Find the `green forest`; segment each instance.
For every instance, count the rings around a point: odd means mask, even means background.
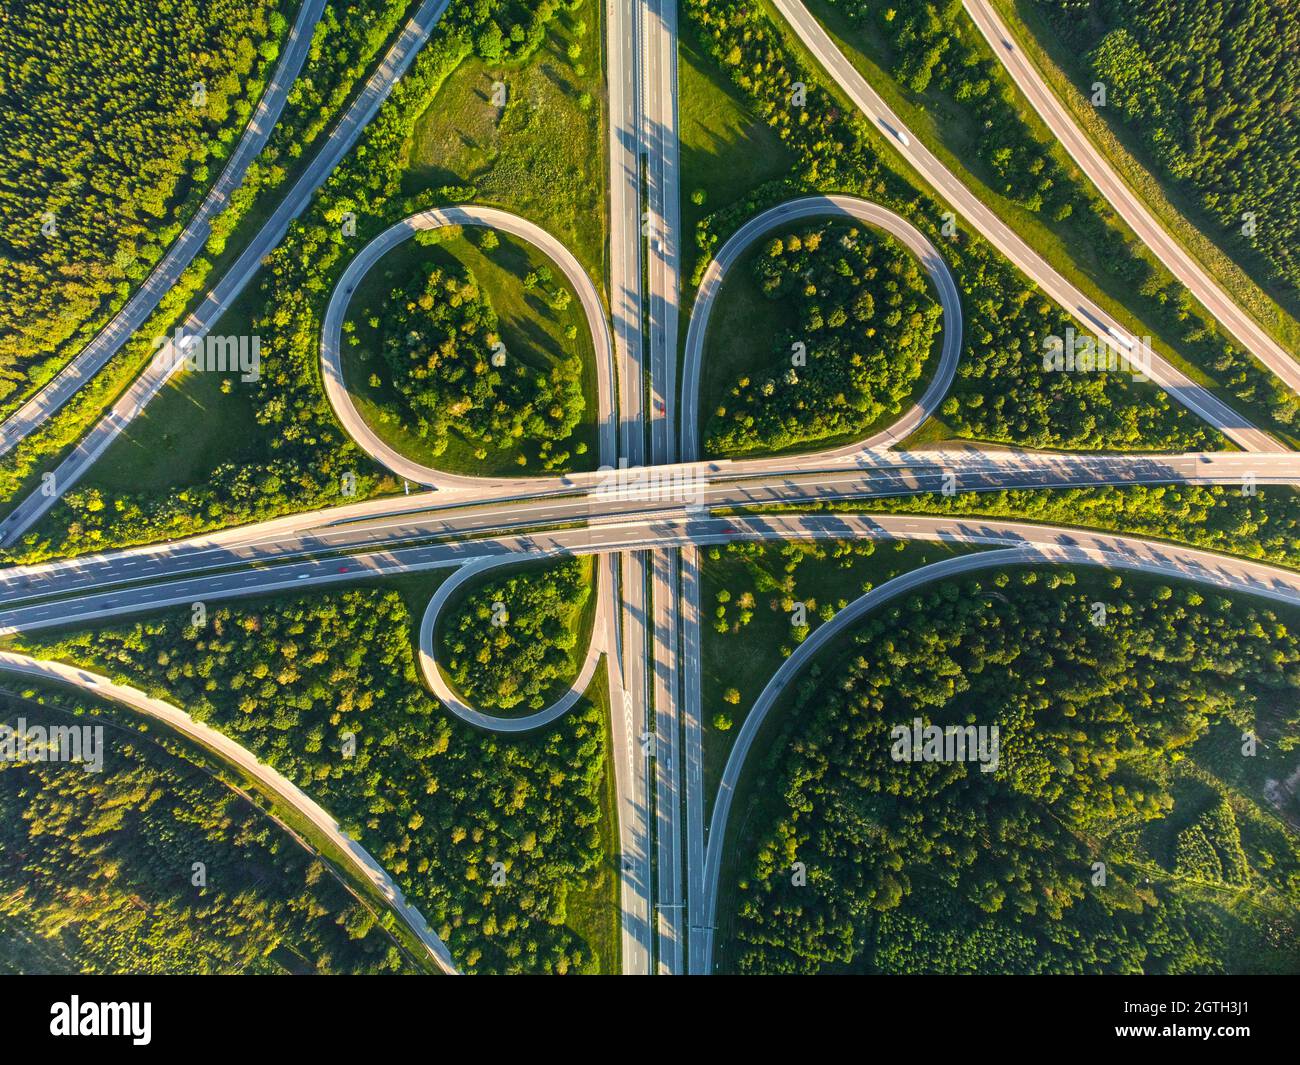
[[[755,450],[773,450],[840,437],[863,436],[874,425],[900,414],[928,362],[942,325],[942,308],[930,294],[928,279],[914,258],[893,239],[858,226],[824,222],[782,232],[766,239],[750,270],[762,299],[779,304],[788,316],[789,332],[767,339],[765,350],[755,353],[752,343],[743,346],[748,357],[744,371],[708,418],[704,439],[707,454],[732,455]]]
[[[1064,41],[1084,58],[1093,75],[1108,86],[1106,118],[1113,112],[1139,138],[1162,177],[1192,191],[1199,204],[1223,227],[1222,237],[1241,238],[1263,256],[1285,288],[1300,286],[1300,187],[1294,177],[1300,162],[1300,125],[1291,114],[1300,96],[1300,75],[1294,58],[1300,51],[1300,3],[1289,0],[1038,0]],[[1242,232],[1248,215],[1255,219],[1250,233]]]
[[[37,1],[9,9],[0,24],[0,213],[7,219],[0,236],[0,301],[6,312],[0,327],[0,405],[48,379],[136,288],[180,231],[216,177],[251,113],[289,23],[273,2],[167,0],[158,4],[128,4],[103,0],[77,5],[74,15],[65,5]]]
[[[618,964],[607,948],[609,912],[590,903],[607,882],[612,855],[602,827],[607,744],[603,703],[584,699],[560,721],[522,737],[500,737],[470,729],[446,714],[418,680],[413,651],[415,623],[399,591],[371,589],[256,604],[209,607],[205,626],[195,628],[189,609],[129,624],[24,642],[34,655],[82,662],[162,696],[230,736],[305,790],[376,858],[449,946],[458,965],[471,973],[585,973]]]
[[[896,57],[891,72],[896,81],[912,94],[922,94],[932,85],[969,113],[980,134],[977,150],[1000,182],[999,192],[1028,209],[1062,219],[1091,207],[1043,145],[1030,135],[1013,106],[999,93],[999,66],[994,59],[981,57],[958,32],[962,8],[961,0],[946,0],[938,5],[930,0],[830,0],[864,31],[885,36]]]
[[[1300,746],[1300,629],[1265,606],[1193,588],[1090,572],[1025,568],[931,586],[867,618],[831,660],[813,664],[801,680],[751,786],[759,807],[736,858],[733,930],[730,967],[742,973],[883,972],[1148,972],[1295,971],[1300,923],[1300,809],[1274,807],[1264,796],[1265,784]],[[898,760],[890,728],[917,719],[941,725],[998,726],[1000,755],[993,773],[968,760]]]
[[[587,605],[592,599],[593,566],[590,557],[567,559],[478,584],[448,606],[436,632],[438,661],[444,664],[451,683],[469,705],[481,710],[541,710],[573,683],[587,649],[583,621]]]
[[[375,908],[356,899],[324,862],[234,788],[168,747],[163,729],[156,735],[114,722],[113,717],[61,693],[48,705],[0,693],[0,718],[12,727],[22,717],[28,726],[101,726],[105,730],[103,770],[89,773],[77,764],[0,762],[0,919],[10,940],[24,940],[41,957],[37,971],[152,974],[393,973],[421,971],[376,920]],[[13,966],[12,943],[0,953]]]
[[[571,452],[562,446],[580,423],[585,407],[582,385],[583,366],[577,357],[555,357],[549,352],[507,347],[492,300],[471,269],[448,256],[444,261],[411,270],[402,284],[395,285],[384,300],[361,311],[374,335],[375,354],[398,398],[399,408],[391,413],[427,444],[435,457],[443,455],[455,433],[473,449],[476,460],[487,459],[489,449],[518,452],[517,465],[527,467],[530,452],[542,469],[550,471],[566,465]],[[556,311],[570,307],[573,295],[562,283],[556,284],[550,267],[544,264],[524,278],[524,290]],[[447,233],[437,230],[418,234],[415,240],[434,245],[446,239]],[[494,232],[479,236],[490,252],[499,244]]]
[[[1285,428],[1293,424],[1300,402],[1255,360],[1224,337],[1191,296],[1123,223],[1088,180],[1069,162],[1025,101],[958,0],[825,0],[841,11],[855,31],[855,42],[875,53],[910,100],[935,119],[948,147],[978,180],[1040,220],[1045,229],[1038,237],[1029,227],[1020,233],[1042,253],[1045,240],[1058,243],[1070,256],[1065,273],[1080,271],[1102,291],[1154,331],[1157,345],[1167,346],[1211,377],[1231,403],[1245,407],[1256,418]]]

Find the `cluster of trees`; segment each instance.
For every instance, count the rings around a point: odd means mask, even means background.
[[[772,236],[752,268],[763,297],[792,306],[798,321],[792,334],[773,338],[767,366],[757,365],[737,381],[705,425],[706,452],[723,455],[779,448],[857,434],[901,411],[928,360],[942,321],[942,308],[929,292],[927,279],[916,260],[888,236],[860,228],[823,222]]]
[[[943,411],[945,422],[962,435],[990,441],[1078,449],[1182,448],[1205,445],[1215,436],[1153,386],[1134,384],[1124,372],[1050,373],[1042,370],[1045,338],[1064,336],[1072,321],[1040,295],[991,246],[959,226],[956,240],[940,232],[942,209],[883,166],[871,149],[871,135],[857,112],[846,112],[818,85],[819,73],[801,69],[762,9],[739,0],[687,0],[685,10],[698,31],[703,49],[716,60],[800,159],[792,179],[772,184],[700,221],[696,234],[701,253],[697,277],[724,234],[761,209],[807,189],[851,191],[900,211],[931,236],[956,275],[964,300],[966,345],[951,401]],[[1262,374],[1254,375],[1232,394],[1268,395]],[[1216,352],[1225,350],[1194,316],[1187,327]],[[791,93],[796,82],[807,88],[804,106],[792,106]]]
[[[1065,372],[1043,366],[1050,338],[1066,339],[1068,330],[1082,330],[1045,296],[1024,283],[1014,269],[980,241],[967,248],[944,247],[964,295],[965,344],[952,387],[939,412],[945,424],[964,438],[1034,447],[1073,450],[1213,450],[1223,445],[1219,434],[1171,400],[1167,393],[1149,383],[1138,383],[1125,369]]]
[[[1240,830],[1232,807],[1225,799],[1220,798],[1194,822],[1178,834],[1176,845],[1175,870],[1178,875],[1209,882],[1241,886],[1249,883],[1250,865],[1243,847]]]
[[[329,177],[308,208],[269,257],[260,275],[260,313],[253,320],[253,330],[261,339],[262,367],[255,389],[256,417],[269,442],[269,452],[261,462],[219,463],[205,483],[171,494],[118,494],[108,506],[93,490],[74,490],[64,495],[59,524],[26,534],[15,552],[28,560],[93,548],[110,539],[115,543],[137,543],[339,502],[345,485],[361,497],[375,490],[378,472],[341,431],[319,384],[319,337],[324,308],[339,274],[364,242],[397,219],[434,204],[437,192],[401,198],[404,151],[413,125],[447,76],[475,49],[475,42],[489,24],[496,24],[509,44],[503,58],[521,61],[544,39],[544,29],[563,7],[552,0],[493,6],[482,0],[453,0],[434,34],[361,136],[357,146]],[[357,234],[345,237],[343,223],[348,212],[356,215]]]
[[[85,662],[174,702],[239,742],[311,795],[375,856],[449,945],[459,965],[472,972],[562,972],[595,971],[601,962],[583,934],[568,925],[567,897],[592,885],[612,856],[605,853],[600,830],[606,751],[604,716],[595,705],[583,702],[559,722],[518,739],[470,730],[445,713],[419,681],[413,655],[414,622],[398,592],[369,589],[255,605],[209,606],[205,623],[197,627],[189,609],[111,629],[73,633],[29,645],[37,655]]]
[[[104,0],[76,7],[37,1],[10,12],[0,25],[0,211],[7,220],[0,235],[0,301],[7,310],[0,325],[0,410],[5,410],[56,371],[142,281],[201,201],[251,114],[256,88],[277,56],[288,23],[273,0],[255,2],[178,0],[162,12],[151,6]]]
[[[165,293],[151,317],[97,375],[36,432],[0,458],[0,497],[7,498],[26,488],[37,469],[74,442],[101,416],[104,408],[151,354],[150,338],[170,330],[197,293],[216,276],[222,252],[237,226],[256,222],[247,218],[254,204],[287,179],[291,166],[319,135],[323,125],[335,119],[360,76],[406,12],[403,0],[350,0],[345,21],[338,21],[339,6],[330,6],[323,12],[300,76],[291,87],[284,110],[261,155],[248,166],[243,183],[231,194],[227,207],[213,220],[207,245],[174,286]],[[90,498],[77,500],[71,511],[57,510],[55,515],[72,520],[75,543],[83,547],[97,542],[108,518],[131,530],[131,535],[147,535],[149,529],[188,528],[194,521],[185,514],[187,507],[129,498],[112,512],[97,511]],[[230,498],[249,498],[244,492],[225,493]],[[220,475],[228,482],[236,471],[226,470]],[[292,476],[292,471],[278,469],[274,476]],[[32,537],[33,543],[43,543],[44,537]],[[77,514],[90,518],[83,525]],[[28,374],[29,385],[39,379]],[[67,535],[61,527],[56,535]]]
[[[1239,234],[1247,212],[1258,220],[1245,242],[1257,248],[1284,285],[1300,284],[1300,190],[1293,176],[1300,156],[1300,124],[1286,117],[1300,93],[1300,74],[1293,59],[1300,49],[1300,10],[1291,0],[1041,0],[1056,30],[1085,59],[1093,75],[1108,86],[1107,104],[1138,137],[1163,175],[1191,193],[1229,235]]]
[[[525,443],[543,448],[543,465],[549,469],[564,452],[552,453],[552,447],[570,437],[585,411],[581,361],[575,357],[554,359],[547,368],[531,365],[520,352],[508,353],[500,335],[498,318],[476,277],[467,267],[451,264],[413,271],[405,286],[394,290],[378,314],[380,354],[389,371],[389,379],[406,407],[411,428],[441,456],[454,433],[483,450],[517,447]],[[567,305],[568,289],[559,288],[551,296],[552,306]],[[530,287],[539,288],[541,280],[529,274]]]
[[[418,971],[377,920],[371,905],[360,902],[325,865],[246,798],[151,738],[58,696],[78,713],[0,695],[0,718],[13,727],[21,716],[29,726],[104,726],[106,748],[102,771],[90,773],[77,764],[0,761],[0,913],[65,961],[67,971],[98,973],[394,973]]]
[[[1199,590],[1068,570],[1025,569],[933,586],[865,620],[844,652],[803,677],[761,783],[768,820],[745,845],[736,900],[734,963],[740,972],[813,972],[834,968],[887,972],[1209,972],[1269,957],[1293,965],[1300,917],[1300,847],[1255,799],[1218,787],[1240,814],[1271,828],[1242,840],[1249,862],[1239,873],[1285,917],[1279,950],[1259,919],[1234,929],[1249,945],[1228,944],[1227,923],[1213,907],[1188,904],[1180,893],[1174,859],[1147,851],[1137,828],[1165,821],[1177,810],[1173,786],[1198,756],[1197,742],[1219,728],[1236,737],[1249,730],[1269,742],[1299,730],[1300,630],[1264,606]],[[998,760],[990,773],[974,760],[900,760],[892,727],[917,719],[942,726],[998,726]],[[1222,817],[1208,829],[1216,849],[1231,843]],[[1108,607],[1098,625],[1094,602]]]
[[[452,683],[470,705],[483,710],[542,709],[575,680],[586,645],[580,643],[580,620],[591,593],[592,569],[590,559],[571,558],[537,569],[530,569],[474,587],[450,611],[439,627],[437,657],[445,666]]]
[[[730,580],[715,591],[714,630],[720,635],[737,635],[753,621],[758,608],[789,617],[798,605],[803,608],[804,623],[789,622],[792,642],[802,642],[810,632],[815,620],[829,621],[850,602],[845,594],[823,599],[813,592],[801,593],[798,578],[800,568],[811,561],[817,570],[830,560],[836,562],[836,592],[853,594],[843,571],[852,571],[858,562],[876,554],[876,540],[797,540],[776,544],[759,541],[741,541],[707,548],[705,554],[710,561],[717,562],[724,558],[736,564]],[[788,656],[794,649],[788,645],[781,648],[782,655]],[[864,581],[861,590],[869,591],[874,582]]]

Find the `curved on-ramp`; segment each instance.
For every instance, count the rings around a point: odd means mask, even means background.
[[[553,703],[532,714],[516,718],[505,718],[486,714],[472,708],[459,697],[443,675],[436,661],[434,642],[437,622],[441,612],[457,591],[468,582],[492,570],[551,557],[563,557],[563,553],[554,552],[481,558],[460,567],[455,574],[441,584],[430,601],[422,618],[417,649],[420,669],[425,682],[450,713],[466,723],[485,730],[500,733],[521,733],[547,725],[564,715],[582,698],[593,678],[604,647],[609,596],[607,566],[598,566],[596,612],[587,649],[577,676],[568,689]]]
[[[613,399],[614,375],[612,342],[604,309],[592,280],[569,250],[557,239],[535,223],[495,207],[455,206],[427,210],[404,218],[373,238],[352,260],[334,288],[324,317],[321,342],[321,371],[326,394],[345,431],[370,457],[404,479],[434,488],[537,487],[546,477],[493,478],[453,474],[421,464],[404,456],[381,439],[360,416],[344,381],[341,353],[342,327],[352,295],[364,276],[391,249],[420,232],[451,226],[491,227],[531,243],[550,257],[578,296],[588,323],[596,358],[600,463],[610,465],[614,462],[617,430]]]
[[[1141,572],[1208,584],[1224,590],[1257,596],[1292,605],[1300,605],[1300,575],[1272,567],[1285,580],[1263,585],[1251,567],[1206,566],[1209,559],[1223,564],[1224,556],[1106,534],[1088,533],[1083,544],[1061,529],[1055,542],[1025,542],[1014,535],[999,535],[999,528],[1009,534],[1014,524],[986,521],[985,535],[967,542],[989,545],[1005,542],[1008,546],[943,560],[909,571],[864,594],[812,632],[778,668],[763,689],[739,731],[723,771],[710,819],[702,894],[692,902],[692,926],[702,930],[691,956],[691,973],[708,975],[713,969],[713,949],[721,866],[731,808],[748,756],[761,729],[782,694],[817,654],[866,614],[928,583],[980,570],[1012,565],[1045,563],[1087,565]],[[1134,551],[1139,545],[1156,550]],[[1182,556],[1165,558],[1163,551]]]
[[[902,216],[868,201],[848,195],[812,195],[782,203],[758,214],[733,233],[706,268],[693,306],[685,344],[683,376],[682,457],[687,460],[699,457],[699,394],[703,357],[710,317],[728,271],[756,241],[779,226],[802,220],[825,217],[851,218],[888,233],[919,259],[936,289],[943,311],[943,334],[940,358],[931,380],[919,400],[888,427],[863,440],[827,450],[811,452],[807,457],[817,459],[891,447],[915,431],[933,412],[950,387],[961,350],[963,333],[960,294],[948,265],[928,238]],[[757,467],[771,460],[755,458],[732,461],[732,468]]]
[[[417,909],[406,901],[404,893],[374,857],[346,833],[331,815],[283,775],[254,756],[250,751],[215,729],[194,719],[177,706],[83,668],[39,659],[0,650],[0,670],[66,686],[70,686],[97,697],[118,702],[162,723],[213,751],[229,763],[236,766],[301,815],[334,844],[364,879],[373,884],[418,938],[441,971],[450,975],[457,972],[448,948]]]

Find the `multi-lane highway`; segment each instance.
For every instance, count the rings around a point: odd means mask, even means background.
[[[677,440],[675,432],[678,324],[680,289],[680,197],[676,75],[677,53],[677,14],[675,0],[638,0],[642,25],[641,119],[646,185],[647,343],[649,350],[649,452],[651,465],[662,466],[675,461]],[[663,549],[653,554],[650,568],[652,613],[649,648],[655,730],[656,835],[657,973],[669,975],[684,973],[685,934],[683,885],[681,768],[683,735],[680,711],[682,673],[678,645],[680,622],[679,553]]]
[[[59,618],[57,599],[96,591],[115,600],[122,589],[122,607],[145,609],[162,582],[229,569],[253,583],[252,569],[311,556],[339,563],[342,580],[357,579],[349,554],[402,545],[437,542],[449,546],[448,564],[475,557],[476,545],[493,543],[491,535],[571,525],[595,545],[630,521],[683,519],[685,507],[643,491],[608,491],[600,481],[575,477],[575,484],[529,496],[444,500],[440,492],[378,499],[164,543],[0,570],[0,622],[21,606],[43,604],[44,617]],[[911,453],[887,452],[832,458],[814,469],[783,470],[775,461],[771,471],[732,478],[726,464],[694,464],[686,468],[702,477],[697,503],[705,510],[810,505],[836,500],[859,501],[934,492],[985,492],[1016,488],[1064,488],[1171,484],[1224,485],[1246,493],[1274,485],[1300,485],[1300,454],[1227,452],[1178,455],[1063,455],[1044,453],[940,451]]]
[[[962,343],[958,289],[938,250],[909,222],[874,205],[846,197],[810,197],[781,205],[753,219],[725,243],[706,273],[687,334],[680,427],[676,357],[680,277],[675,4],[668,0],[609,0],[606,10],[610,185],[610,328],[598,292],[566,249],[531,222],[487,207],[444,208],[403,219],[359,251],[332,293],[321,338],[326,390],[344,427],[370,455],[403,477],[437,490],[352,504],[173,542],[0,570],[0,634],[100,622],[207,601],[339,585],[387,574],[460,567],[428,604],[416,650],[426,682],[451,711],[477,727],[513,733],[543,727],[575,704],[606,660],[622,863],[622,970],[629,973],[709,971],[727,813],[753,737],[778,694],[816,651],[869,609],[920,583],[986,564],[1026,561],[1079,562],[1164,573],[1295,603],[1300,595],[1300,575],[1287,569],[1135,538],[989,519],[752,510],[917,494],[1119,485],[1220,484],[1251,493],[1268,484],[1300,485],[1300,460],[1161,360],[1150,376],[1246,451],[1187,455],[1061,455],[992,450],[888,452],[927,419],[951,382]],[[453,477],[410,461],[383,443],[359,418],[343,382],[339,346],[341,324],[356,285],[384,252],[420,229],[450,224],[495,226],[536,244],[555,261],[580,297],[597,352],[601,462],[655,467],[650,485],[597,472],[533,478]],[[698,385],[709,314],[728,268],[752,241],[778,224],[821,215],[850,216],[890,232],[922,260],[944,309],[944,334],[936,371],[917,404],[872,439],[811,454],[731,461],[677,462],[698,454]],[[699,546],[745,539],[922,538],[997,549],[900,577],[858,601],[807,639],[773,679],[740,731],[706,837],[703,784]],[[456,589],[498,566],[573,553],[598,555],[597,614],[579,677],[562,699],[534,715],[501,719],[466,705],[441,676],[432,651],[437,616]],[[777,8],[843,88],[937,192],[1062,306],[1094,328],[1121,330],[995,218],[903,128],[796,0],[775,0]],[[250,247],[184,327],[191,336],[209,330],[369,120],[440,16],[447,0],[427,0],[312,165]],[[0,528],[0,539],[10,543],[80,476],[171,373],[155,363],[58,469],[55,495],[25,501]],[[84,674],[63,679],[99,689],[102,680]]]
[[[619,466],[644,466],[646,455],[642,280],[643,230],[650,228],[642,206],[643,127],[642,123],[641,0],[608,0],[606,7],[606,53],[609,106],[608,149],[610,173],[610,303],[616,353],[620,428]],[[616,785],[619,805],[623,911],[622,956],[624,974],[638,975],[651,973],[653,920],[649,775],[651,757],[648,680],[646,669],[648,608],[647,556],[631,551],[615,563],[618,590],[617,661],[609,670],[611,691],[618,690],[618,702],[613,713]]]
[[[214,220],[227,206],[231,196],[243,181],[249,166],[265,146],[310,49],[315,28],[324,8],[324,0],[302,0],[294,23],[281,49],[280,59],[241,138],[201,204],[142,285],[112,319],[51,381],[0,425],[0,455],[4,454],[44,424],[64,403],[101,370],[129,338],[142,327],[206,243]]]

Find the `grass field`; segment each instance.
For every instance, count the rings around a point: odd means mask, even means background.
[[[165,492],[203,483],[214,466],[224,462],[250,461],[264,455],[263,431],[256,423],[252,398],[252,385],[240,381],[238,373],[179,372],[113,443],[81,482],[110,496],[117,492]],[[250,320],[260,301],[256,286],[252,286],[234,303],[211,332],[221,336],[250,336],[254,331]]]
[[[476,58],[464,62],[447,80],[417,124],[408,145],[404,192],[449,186],[473,186],[473,202],[505,208],[537,222],[571,249],[603,292],[607,249],[606,235],[603,50],[603,10],[592,0],[587,0],[576,12],[559,15],[539,52],[521,65],[488,64]],[[503,84],[507,101],[503,108],[493,104],[495,82]]]
[[[1258,873],[1268,855],[1294,848],[1300,810],[1292,798],[1290,815],[1279,811],[1265,797],[1265,783],[1295,772],[1296,751],[1281,751],[1275,741],[1274,707],[1263,707],[1256,725],[1263,742],[1256,757],[1241,757],[1241,730],[1223,721],[1208,730],[1186,753],[1171,759],[1166,770],[1175,806],[1164,817],[1138,824],[1116,823],[1105,831],[1106,845],[1123,853],[1126,875],[1165,885],[1216,927],[1223,939],[1225,960],[1231,972],[1254,973],[1295,972],[1294,907]],[[702,641],[705,736],[705,796],[709,807],[734,734],[756,695],[781,662],[776,646],[786,637],[787,616],[776,611],[764,611],[761,599],[753,621],[736,636],[722,636],[707,628]],[[740,878],[748,873],[757,847],[786,805],[773,777],[785,743],[798,735],[798,722],[790,718],[798,683],[789,686],[767,717],[736,788],[719,881],[715,959],[719,972],[731,972],[735,940],[732,895]],[[1254,874],[1249,885],[1236,886],[1189,879],[1174,873],[1174,844],[1178,833],[1221,797],[1232,806]],[[854,559],[853,576],[862,572],[877,583],[942,556],[923,558],[914,551],[950,552],[949,546],[887,541],[865,559]],[[739,558],[724,556],[721,561],[704,561],[702,609],[710,617],[719,588],[735,591],[754,585],[749,570]],[[807,560],[800,568],[796,596],[819,590],[828,598],[851,585],[834,563]],[[742,690],[735,729],[719,734],[709,723],[721,691],[732,684]],[[848,651],[841,640],[815,658],[827,677],[833,677]],[[1126,573],[1124,581],[1153,589],[1167,580]],[[769,555],[762,567],[774,581],[781,578],[780,555]],[[1081,581],[1103,576],[1083,566]]]
[[[1092,81],[1079,57],[1058,37],[1035,4],[1026,0],[992,0],[993,7],[1080,127],[1159,221],[1207,270],[1227,292],[1284,346],[1293,351],[1300,349],[1300,290],[1279,284],[1270,265],[1233,229],[1226,229],[1204,209],[1196,196],[1177,184],[1154,176],[1159,172],[1139,138],[1123,122],[1111,121],[1115,112],[1092,107],[1076,88]]]
[[[711,58],[699,48],[693,29],[687,24],[679,37],[678,78],[683,268],[688,271],[695,252],[695,226],[702,217],[741,198],[764,182],[789,176],[796,158],[766,123],[752,113],[745,100]],[[704,192],[704,204],[695,204],[692,197],[698,191]]]
[[[585,455],[574,454],[568,469],[594,469],[598,459],[596,366],[591,334],[575,293],[567,309],[557,312],[523,286],[525,275],[546,263],[560,286],[567,288],[559,270],[544,254],[524,242],[502,233],[498,248],[485,252],[468,233],[429,246],[410,239],[389,252],[360,283],[349,307],[349,319],[355,327],[358,346],[343,342],[344,378],[358,411],[381,439],[409,458],[448,472],[473,475],[516,475],[539,472],[535,446],[488,448],[485,460],[474,457],[475,444],[453,431],[448,449],[440,456],[416,433],[404,403],[390,383],[389,371],[378,354],[378,330],[369,324],[371,317],[382,319],[389,294],[416,271],[459,264],[473,273],[499,316],[502,340],[510,356],[542,370],[564,357],[577,356],[583,363],[584,417],[571,436],[556,446],[572,452],[578,443],[587,446]],[[516,459],[526,453],[530,466],[522,467]],[[569,326],[576,332],[571,340],[565,333]]]

